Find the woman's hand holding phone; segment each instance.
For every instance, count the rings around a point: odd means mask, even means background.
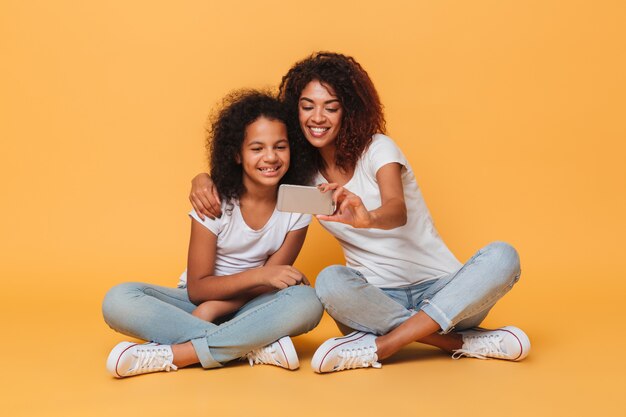
[[[373,215],[364,205],[360,197],[336,183],[320,184],[318,187],[323,193],[333,191],[333,201],[335,201],[337,209],[333,215],[317,215],[318,220],[338,222],[348,224],[356,228],[368,228],[372,226],[374,219]]]

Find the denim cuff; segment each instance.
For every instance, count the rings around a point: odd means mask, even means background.
[[[441,331],[438,332],[441,334],[445,334],[453,330],[454,326],[452,322],[443,311],[434,304],[428,299],[423,301],[423,305],[422,303],[421,310],[423,311],[432,319],[440,325]]]
[[[211,354],[207,341],[205,337],[202,338],[192,339],[191,342],[193,346],[203,368],[207,369],[220,367],[224,366],[221,363],[216,361]]]

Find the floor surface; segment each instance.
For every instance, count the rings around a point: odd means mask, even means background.
[[[104,364],[110,350],[117,342],[128,339],[109,329],[100,317],[100,294],[62,299],[47,300],[44,294],[34,294],[28,306],[18,305],[6,293],[1,297],[4,337],[1,353],[5,360],[1,391],[4,416],[132,416],[136,415],[235,416],[328,416],[399,415],[449,416],[460,414],[474,416],[570,416],[575,415],[624,416],[626,411],[623,395],[626,369],[620,351],[625,341],[623,333],[616,333],[618,322],[619,295],[611,294],[595,305],[585,304],[608,319],[599,323],[583,315],[571,321],[571,328],[557,325],[586,303],[572,295],[558,304],[533,305],[536,314],[526,315],[518,305],[524,292],[509,301],[503,299],[486,320],[485,326],[518,325],[529,334],[532,344],[531,356],[521,362],[468,359],[454,360],[436,350],[417,344],[409,346],[384,363],[382,369],[365,369],[318,375],[310,370],[310,359],[317,346],[338,333],[332,321],[326,314],[319,327],[308,334],[293,339],[301,360],[301,369],[292,372],[272,366],[251,366],[241,361],[216,370],[204,370],[199,367],[116,380],[106,372]],[[554,319],[550,322],[538,319],[549,316]]]

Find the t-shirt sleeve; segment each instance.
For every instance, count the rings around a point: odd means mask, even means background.
[[[368,162],[367,172],[371,172],[375,175],[380,168],[390,163],[398,163],[404,167],[407,167],[407,161],[401,150],[398,147],[392,140],[391,138],[381,134],[376,134],[367,152],[368,153],[367,164]]]
[[[309,225],[313,217],[309,214],[291,213],[289,225],[289,231],[298,230],[305,227]]]
[[[221,230],[223,215],[221,220],[220,218],[211,219],[207,217],[203,220],[200,218],[193,208],[189,213],[189,217],[196,221],[205,227],[210,231],[217,236]]]

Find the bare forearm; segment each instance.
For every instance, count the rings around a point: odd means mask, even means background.
[[[225,276],[216,276],[190,277],[188,284],[188,294],[191,301],[196,304],[211,300],[226,300],[236,298],[251,298],[268,291],[272,288],[262,284],[259,275],[259,267],[236,274]]]
[[[375,228],[387,230],[396,228],[405,225],[407,221],[407,212],[404,200],[398,199],[391,199],[382,206],[370,212],[371,223],[365,227],[371,228]]]
[[[190,300],[196,304],[210,300],[226,300],[246,296],[254,296],[275,289],[283,289],[290,286],[308,282],[302,273],[290,265],[267,265],[262,267],[252,269],[239,273],[227,276],[197,276],[192,269],[189,269],[188,282],[188,292]]]

